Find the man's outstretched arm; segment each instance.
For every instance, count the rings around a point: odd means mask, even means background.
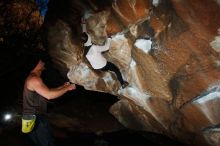
[[[75,84],[71,84],[68,82],[67,82],[60,86],[55,88],[48,88],[43,82],[41,78],[37,77],[31,77],[33,78],[29,79],[27,86],[27,88],[38,93],[39,94],[49,100],[57,98],[61,96],[67,92],[76,89]]]

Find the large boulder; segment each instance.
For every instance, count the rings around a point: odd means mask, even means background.
[[[220,72],[219,53],[220,45],[218,30],[220,26],[220,8],[219,1],[201,0],[162,0],[118,0],[105,2],[97,1],[91,1],[76,3],[82,7],[81,14],[87,14],[86,21],[88,28],[88,32],[92,37],[92,42],[96,44],[102,45],[106,38],[111,36],[113,40],[109,51],[105,55],[107,59],[118,66],[123,75],[123,78],[129,82],[129,87],[122,89],[113,72],[94,71],[83,56],[83,51],[82,44],[79,43],[80,27],[80,20],[75,22],[76,27],[66,19],[57,19],[48,29],[48,44],[50,53],[59,70],[69,77],[70,81],[79,85],[84,86],[85,89],[109,93],[117,96],[120,100],[110,108],[110,112],[124,125],[129,128],[150,131],[165,134],[173,138],[176,138],[188,144],[195,145],[201,144],[201,138],[203,145],[220,145],[219,140],[219,133],[217,128],[207,128],[220,124],[219,97],[219,86]],[[73,4],[71,9],[76,9]],[[73,30],[77,27],[77,31]]]

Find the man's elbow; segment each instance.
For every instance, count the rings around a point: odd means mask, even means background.
[[[44,96],[47,100],[51,100],[57,97],[54,97],[56,96],[51,95],[47,94],[49,95]]]

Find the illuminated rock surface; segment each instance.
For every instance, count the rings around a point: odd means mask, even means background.
[[[120,100],[110,108],[110,112],[126,127],[165,134],[173,138],[176,138],[189,144],[197,144],[199,139],[203,139],[203,145],[220,145],[219,140],[219,134],[218,130],[207,127],[218,125],[220,121],[219,102],[220,102],[219,81],[220,77],[219,62],[219,41],[218,30],[220,26],[220,7],[218,1],[202,0],[190,0],[154,1],[136,0],[132,1],[126,0],[117,0],[101,8],[98,1],[90,1],[90,5],[95,12],[87,16],[86,20],[93,43],[102,44],[107,37],[111,36],[113,40],[110,50],[105,54],[108,60],[119,66],[124,78],[129,82],[129,86],[122,90],[113,72],[108,72],[94,71],[82,56],[82,48],[78,47],[71,39],[71,31],[69,26],[63,21],[57,21],[56,25],[50,28],[49,34],[49,44],[53,44],[50,48],[50,52],[57,63],[61,65],[61,69],[68,69],[68,77],[72,82],[83,86],[89,90],[99,91],[109,93],[117,96]]]
[[[110,107],[110,113],[116,117],[120,123],[129,128],[159,133],[181,141],[193,146],[197,145],[201,146],[212,145],[216,146],[220,145],[219,134],[220,112],[219,108],[220,102],[220,59],[219,61],[220,43],[219,35],[220,27],[220,0],[119,0],[112,1],[108,0],[104,2],[100,0],[85,0],[83,1],[75,1],[70,3],[58,2],[54,8],[52,2],[47,16],[45,20],[48,31],[47,35],[49,52],[52,57],[54,62],[63,75],[67,75],[71,82],[78,84],[89,90],[104,92],[117,96],[119,101]],[[103,44],[106,38],[111,36],[113,41],[110,50],[104,54],[108,60],[119,66],[125,80],[129,81],[129,86],[122,90],[113,72],[94,71],[83,56],[83,49],[79,39],[81,29],[80,18],[86,13],[86,22],[88,26],[88,32],[92,37],[92,42],[99,45]],[[62,12],[58,9],[57,5],[59,5]]]

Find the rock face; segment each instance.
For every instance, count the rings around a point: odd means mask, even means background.
[[[62,17],[49,26],[48,31],[48,39],[49,51],[60,71],[67,75],[71,82],[75,83],[82,86],[86,89],[109,93],[117,96],[120,100],[110,108],[110,112],[124,125],[130,128],[161,133],[180,140],[190,145],[220,145],[220,134],[219,130],[220,116],[220,84],[219,86],[220,72],[219,47],[220,41],[219,36],[220,21],[219,17],[220,13],[220,8],[219,1],[201,0],[137,0],[93,1],[89,1],[71,3],[69,6],[76,10],[80,7],[77,14],[85,15],[88,32],[92,37],[92,42],[96,44],[102,45],[106,38],[111,36],[113,40],[109,51],[105,53],[107,60],[117,65],[120,69],[125,80],[129,81],[129,87],[122,89],[113,72],[94,71],[83,56],[83,46],[79,43],[80,19],[73,19],[78,21],[71,23]],[[77,4],[78,8],[74,7]]]

